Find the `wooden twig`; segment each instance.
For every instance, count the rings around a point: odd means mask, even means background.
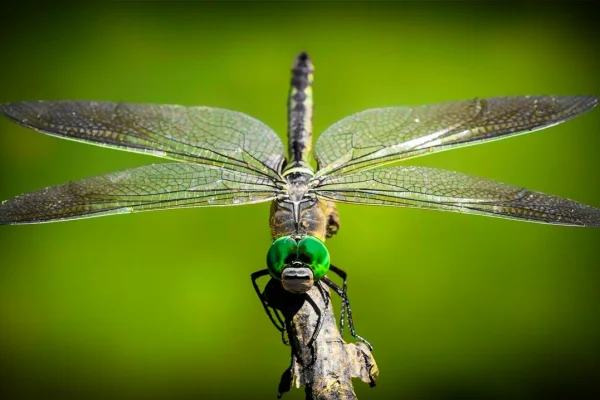
[[[304,295],[292,294],[284,290],[279,281],[272,279],[266,286],[264,294],[270,306],[281,311],[286,320],[286,325],[292,351],[292,366],[283,374],[279,388],[279,397],[293,386],[294,381],[297,388],[305,386],[306,400],[356,399],[352,384],[352,378],[359,378],[373,387],[379,372],[375,361],[369,348],[363,343],[345,343],[340,334],[334,315],[328,288],[323,284],[323,290],[319,290],[316,286]],[[314,339],[313,335],[319,323],[319,313],[323,324],[319,333]]]

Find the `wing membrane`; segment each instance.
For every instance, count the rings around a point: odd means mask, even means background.
[[[189,207],[222,206],[263,202],[274,198],[278,190],[270,179],[252,174],[205,165],[185,163],[164,163],[150,165],[77,181],[24,194],[3,202],[0,206],[0,224],[18,224],[46,222],[143,211]]]
[[[424,167],[390,167],[324,178],[321,183],[312,191],[322,198],[342,202],[375,205],[424,208],[476,214],[560,225],[595,226],[600,228],[600,210],[574,201],[514,186],[456,172]]]
[[[235,170],[251,171],[278,179],[277,169],[283,159],[283,145],[276,133],[263,123],[244,114],[229,110],[206,107],[186,107],[182,106],[78,101],[40,101],[12,103],[0,105],[0,112],[20,124],[47,134],[84,142],[184,161],[225,167]]]
[[[318,162],[317,176],[343,174],[371,168],[396,161],[429,153],[525,133],[554,125],[572,118],[593,108],[597,103],[597,98],[592,96],[525,96],[470,100],[411,107],[393,107],[367,110],[345,118],[328,128],[318,139],[315,146],[315,157]]]

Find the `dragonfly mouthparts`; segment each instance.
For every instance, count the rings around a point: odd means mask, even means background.
[[[298,262],[295,262],[289,267],[283,269],[281,282],[286,290],[292,293],[306,293],[314,284],[314,277],[311,269]]]

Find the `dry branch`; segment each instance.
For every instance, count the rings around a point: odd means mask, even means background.
[[[379,371],[369,348],[363,343],[345,343],[340,335],[333,311],[328,288],[323,284],[327,302],[318,287],[314,287],[305,295],[290,294],[283,289],[280,282],[272,279],[265,289],[264,294],[270,306],[281,311],[286,320],[287,330],[292,350],[292,364],[290,369],[283,374],[279,389],[280,395],[290,389],[294,381],[297,388],[305,386],[306,398],[311,400],[356,399],[352,384],[352,378],[358,378],[374,387]],[[310,342],[319,320],[318,313],[321,313],[322,327],[314,342]]]

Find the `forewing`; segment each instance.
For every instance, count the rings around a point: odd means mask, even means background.
[[[320,197],[329,200],[359,204],[425,208],[531,221],[536,222],[563,225],[592,226],[600,227],[600,210],[574,201],[478,177],[433,168],[415,167],[390,167],[324,178],[319,186],[312,190]]]
[[[69,183],[24,194],[3,202],[0,206],[0,224],[19,224],[47,222],[143,211],[190,207],[222,206],[264,202],[274,198],[278,190],[269,178],[207,165],[183,163],[162,163],[122,171]]]
[[[343,174],[371,168],[396,161],[429,153],[506,137],[548,127],[570,119],[591,109],[597,104],[597,98],[592,96],[525,96],[470,100],[411,107],[394,107],[366,110],[341,120],[324,131],[315,144],[315,157],[318,162],[317,176]]]
[[[182,161],[221,166],[234,170],[252,171],[278,179],[277,169],[282,161],[284,149],[280,138],[265,124],[242,113],[218,108],[202,107],[79,101],[40,101],[11,103],[0,105],[0,112],[21,125],[52,135],[74,140],[136,152],[140,152]]]

